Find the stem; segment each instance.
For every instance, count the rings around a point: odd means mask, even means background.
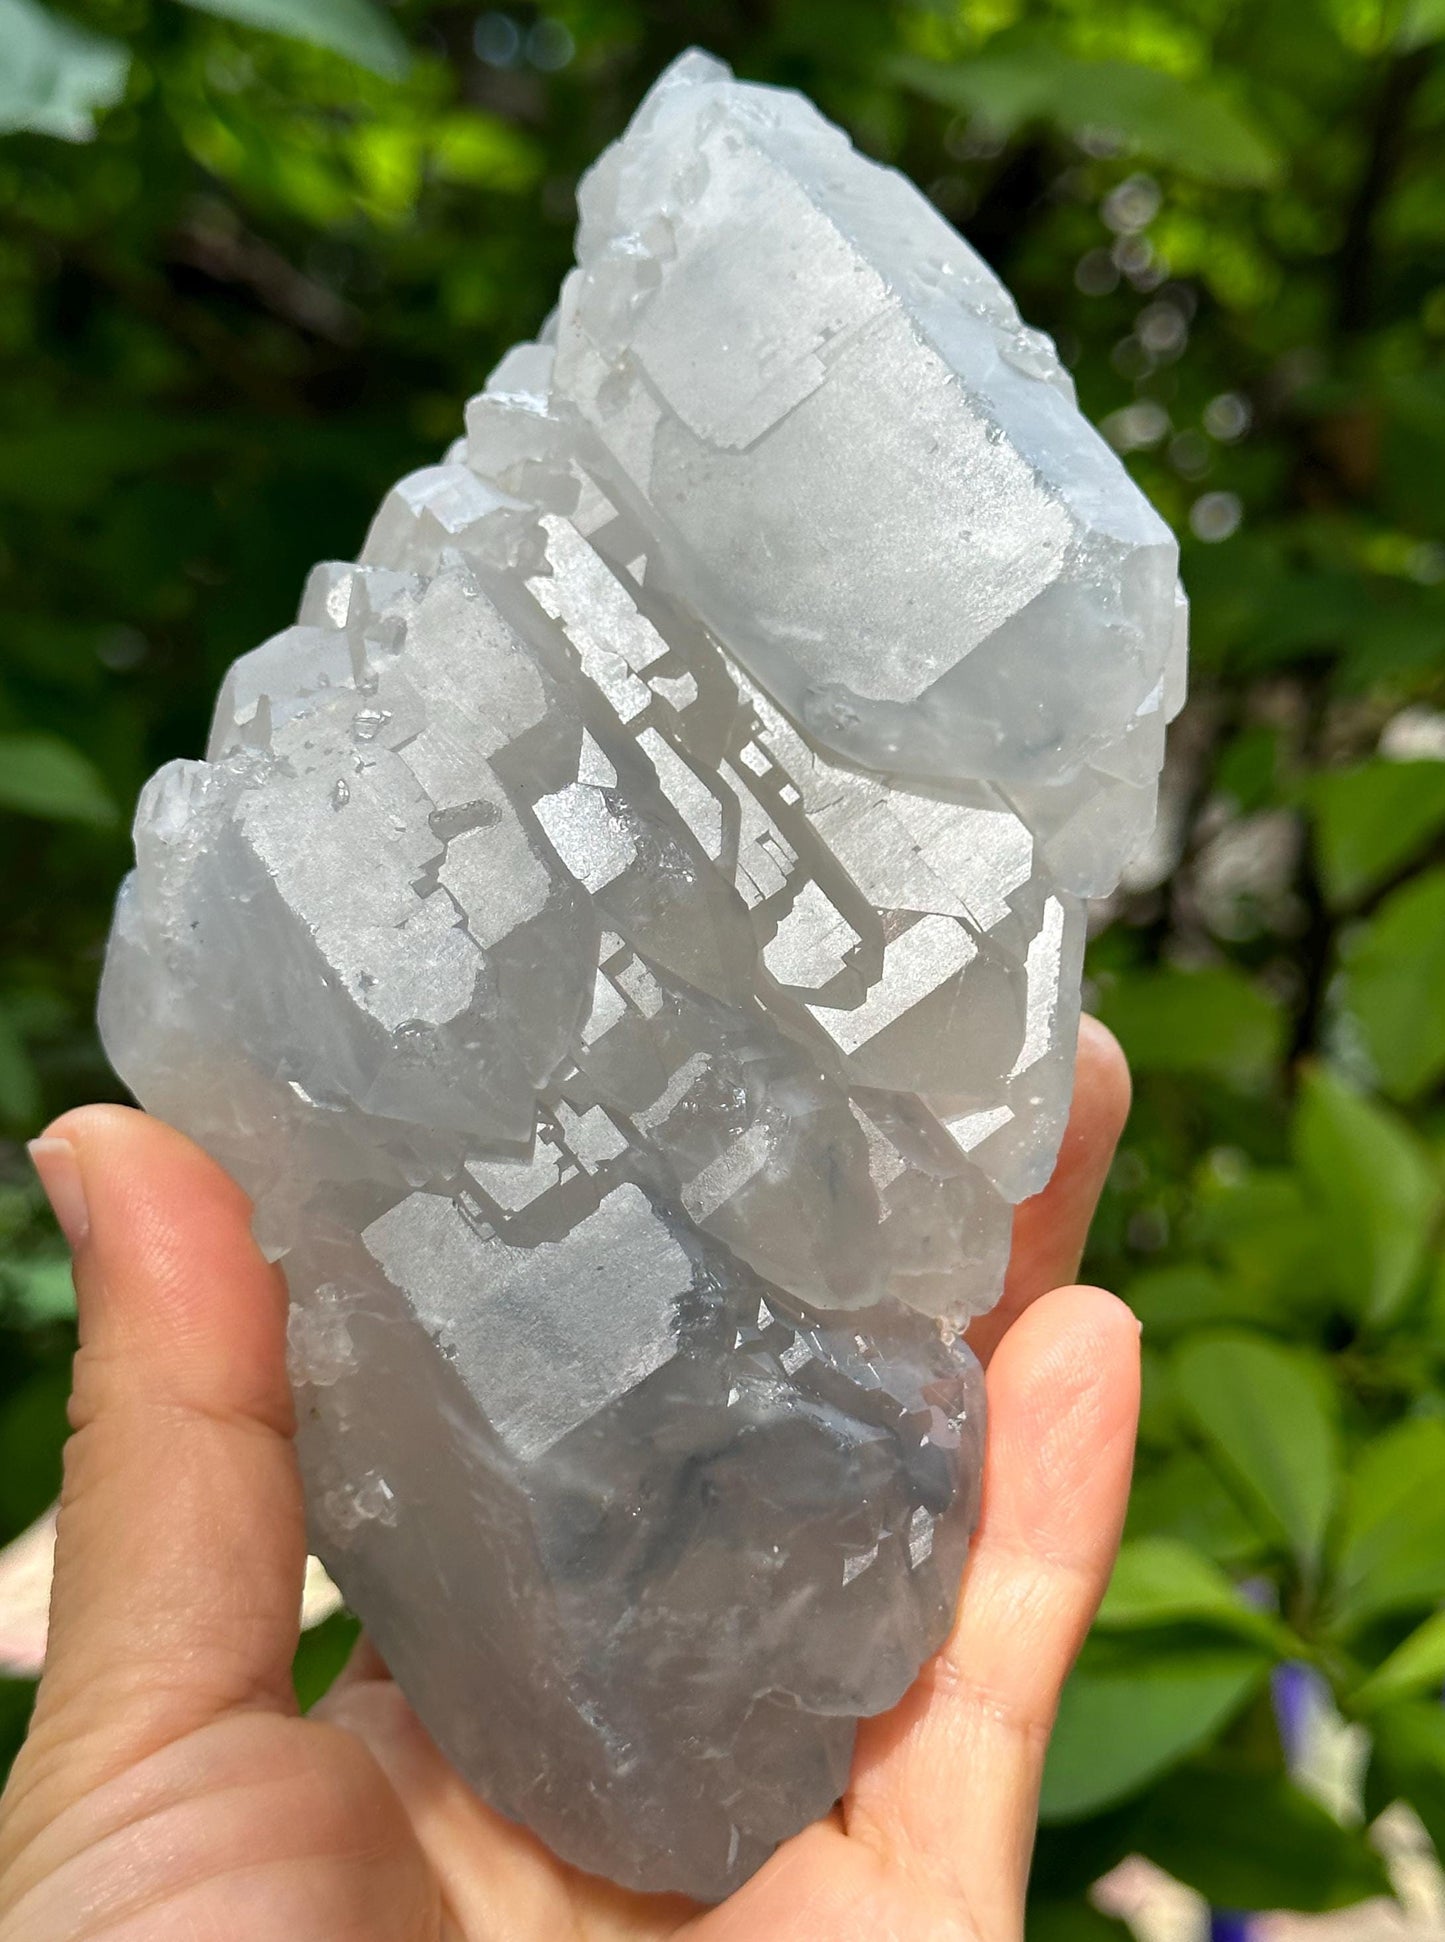
[[[1297,886],[1306,910],[1306,927],[1299,943],[1298,958],[1304,974],[1304,990],[1297,1010],[1287,1069],[1291,1086],[1297,1081],[1300,1060],[1316,1051],[1323,1021],[1325,995],[1334,966],[1335,918],[1325,898],[1312,833],[1305,844]],[[1327,683],[1320,678],[1311,688],[1309,700],[1310,719],[1299,755],[1311,774],[1320,767],[1320,749],[1328,703]]]
[[[1408,116],[1415,96],[1431,68],[1430,49],[1421,47],[1392,60],[1385,69],[1370,120],[1365,164],[1348,217],[1338,260],[1336,320],[1341,333],[1352,334],[1364,328],[1370,319],[1377,254],[1376,227],[1378,214],[1398,172],[1406,148]]]

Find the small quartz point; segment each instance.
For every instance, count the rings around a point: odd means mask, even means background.
[[[865,160],[800,96],[744,84],[696,52],[675,63],[582,183],[577,265],[538,341],[511,350],[467,410],[465,438],[386,496],[357,562],[315,568],[296,624],[236,662],[222,688],[206,760],[165,766],[143,793],[100,999],[105,1045],[139,1098],[216,1154],[255,1198],[257,1239],[289,1277],[291,1352],[313,1541],[432,1733],[480,1793],[571,1862],[636,1887],[722,1897],[841,1793],[858,1718],[892,1706],[947,1633],[979,1494],[982,1384],[959,1330],[998,1298],[1014,1206],[1049,1177],[1070,1101],[1086,899],[1108,891],[1152,823],[1165,726],[1184,696],[1185,611],[1173,539],[1077,408],[1070,379],[992,273],[902,176]]]

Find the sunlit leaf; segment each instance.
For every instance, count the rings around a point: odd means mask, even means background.
[[[520,192],[534,185],[546,162],[536,144],[522,131],[496,116],[473,111],[440,117],[430,132],[431,164],[437,176],[470,187]]]
[[[1318,1219],[1330,1242],[1330,1271],[1339,1298],[1350,1310],[1376,1323],[1391,1318],[1410,1294],[1420,1273],[1440,1197],[1440,1174],[1425,1149],[1399,1117],[1361,1095],[1322,1065],[1306,1074],[1295,1124],[1295,1143],[1301,1169],[1312,1191]]]
[[[410,60],[407,45],[393,24],[370,0],[182,0],[202,11],[322,46],[384,76],[404,75]]]
[[[27,130],[81,142],[94,136],[96,115],[121,100],[129,71],[130,55],[120,43],[88,32],[32,0],[0,0],[0,133]]]
[[[87,758],[58,737],[40,732],[0,734],[0,808],[46,819],[87,823],[106,828],[116,820],[116,807],[97,771]]]
[[[1317,1563],[1337,1489],[1340,1453],[1334,1399],[1326,1374],[1314,1357],[1242,1331],[1186,1340],[1173,1362],[1180,1405],[1205,1439],[1221,1471],[1234,1482],[1246,1503],[1291,1550],[1308,1571]]]
[[[357,130],[350,147],[365,203],[383,220],[397,220],[413,214],[424,177],[426,138],[424,130],[411,124],[395,126],[376,120]]]
[[[1004,135],[1030,120],[1048,120],[1070,135],[1102,131],[1118,136],[1142,156],[1204,180],[1261,188],[1278,181],[1283,167],[1280,151],[1256,120],[1209,79],[1186,79],[1157,69],[1116,61],[1089,61],[1072,58],[1041,42],[1009,52],[989,52],[968,61],[949,66],[909,56],[897,61],[894,71],[905,85],[983,121]]]
[[[1410,1698],[1429,1688],[1445,1688],[1445,1612],[1437,1612],[1418,1627],[1389,1655],[1351,1695],[1352,1709],[1367,1713],[1404,1698]]]

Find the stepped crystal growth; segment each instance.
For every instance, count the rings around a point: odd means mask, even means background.
[[[903,178],[863,160],[810,106],[690,54],[671,69],[582,185],[578,264],[540,341],[512,350],[468,409],[466,439],[387,495],[357,563],[315,569],[296,624],[236,663],[222,689],[207,761],[171,763],[145,790],[106,969],[101,1014],[107,1048],[141,1100],[208,1146],[255,1196],[258,1238],[284,1264],[313,1540],[435,1736],[482,1793],[573,1861],[631,1884],[721,1896],[840,1793],[857,1718],[892,1705],[947,1630],[977,1499],[982,1389],[958,1328],[998,1296],[1014,1204],[1049,1175],[1070,1096],[1086,897],[1108,890],[1152,819],[1165,724],[1183,698],[1184,616],[1171,537],[1076,408],[1070,380],[992,274]]]

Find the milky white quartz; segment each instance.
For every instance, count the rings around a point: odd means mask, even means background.
[[[693,54],[670,69],[582,185],[577,264],[539,341],[510,351],[468,409],[466,438],[386,496],[357,562],[315,568],[296,624],[236,663],[223,685],[206,761],[170,763],[144,792],[101,994],[105,1044],[137,1096],[216,1153],[255,1197],[257,1237],[283,1263],[313,1540],[440,1744],[484,1795],[571,1861],[634,1885],[720,1897],[840,1793],[857,1718],[892,1705],[947,1630],[977,1499],[983,1397],[961,1327],[998,1297],[1014,1204],[1047,1180],[1069,1105],[1086,898],[1107,891],[1151,823],[1165,726],[1184,693],[1184,610],[1172,538],[1076,408],[1071,380],[989,270],[903,178],[865,160],[799,96],[738,83]]]

